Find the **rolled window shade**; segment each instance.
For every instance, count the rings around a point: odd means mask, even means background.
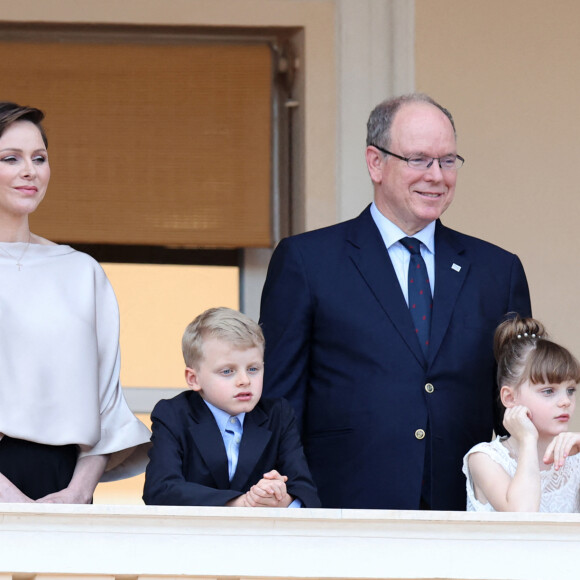
[[[265,44],[125,44],[0,42],[0,52],[11,56],[0,60],[0,72],[3,88],[0,98],[44,109],[52,177],[45,200],[30,220],[34,232],[56,241],[207,248],[267,247],[271,245],[271,49]]]

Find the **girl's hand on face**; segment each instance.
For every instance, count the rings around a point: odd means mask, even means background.
[[[538,432],[532,421],[531,413],[527,407],[521,405],[517,405],[513,407],[507,408],[504,415],[503,424],[507,431],[520,443],[525,440],[529,440],[536,443],[538,439]]]
[[[545,464],[549,464],[553,463],[556,470],[563,466],[567,457],[574,455],[580,452],[580,433],[572,432],[566,432],[556,435],[547,448],[543,460]]]

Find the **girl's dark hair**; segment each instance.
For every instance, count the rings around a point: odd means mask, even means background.
[[[532,318],[522,318],[516,314],[499,325],[494,335],[494,354],[498,365],[497,382],[500,389],[505,385],[517,388],[524,382],[529,380],[533,384],[545,383],[550,384],[556,384],[568,381],[580,383],[580,363],[567,349],[549,340],[544,326],[538,321]]]
[[[18,121],[28,121],[32,123],[38,128],[45,146],[48,147],[48,141],[42,123],[45,114],[39,109],[26,106],[21,106],[11,102],[4,102],[0,101],[0,138],[9,126]]]

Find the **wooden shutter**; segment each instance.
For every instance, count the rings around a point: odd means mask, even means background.
[[[143,244],[206,248],[266,247],[271,245],[271,53],[267,44],[104,44],[69,42],[0,42],[0,54],[11,56],[0,60],[1,98],[44,109],[52,176],[46,199],[31,220],[33,231],[52,240],[82,243]]]

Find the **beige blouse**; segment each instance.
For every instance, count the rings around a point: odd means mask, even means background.
[[[102,481],[109,481],[138,474],[145,469],[150,435],[148,429],[129,410],[120,387],[119,315],[117,302],[112,288],[101,266],[88,255],[63,245],[31,245],[25,250],[25,243],[0,243],[0,248],[17,258],[22,254],[20,270],[15,259],[0,250],[0,432],[12,437],[52,445],[78,444],[82,455],[112,454]]]

